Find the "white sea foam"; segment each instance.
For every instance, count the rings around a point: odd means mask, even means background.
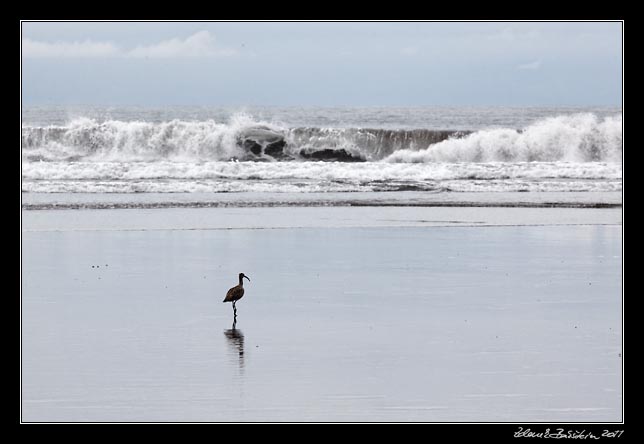
[[[89,180],[185,179],[224,179],[247,180],[310,179],[361,181],[381,181],[401,179],[409,180],[508,179],[538,179],[553,178],[622,180],[622,164],[607,162],[520,162],[458,163],[440,162],[429,164],[392,164],[377,162],[365,162],[360,164],[321,162],[260,163],[256,162],[214,162],[194,163],[166,162],[33,162],[23,164],[23,178],[30,180],[68,180],[72,179]]]
[[[611,191],[621,190],[622,172],[621,164],[606,162],[523,162],[457,163],[441,162],[418,164],[371,162],[360,163],[316,162],[212,162],[195,163],[163,161],[159,162],[33,162],[23,164],[23,190],[35,192],[126,192],[170,192],[297,191],[311,192],[328,191],[357,191],[411,189],[467,191],[486,190],[531,190],[582,191],[586,190]]]
[[[594,114],[587,113],[548,118],[534,123],[522,131],[505,128],[481,130],[462,138],[452,138],[430,146],[423,150],[398,150],[385,159],[389,162],[480,162],[503,161],[511,162],[522,161],[559,161],[578,162],[597,161],[620,162],[622,154],[622,115],[604,118],[601,122]]]
[[[266,122],[258,122],[246,114],[242,113],[234,115],[228,123],[219,123],[213,120],[199,121],[170,120],[166,122],[126,121],[108,120],[103,122],[83,117],[74,119],[66,126],[23,127],[23,161],[71,161],[79,159],[93,161],[146,161],[169,160],[179,161],[224,160],[245,155],[244,151],[237,143],[238,136],[244,129],[260,125],[270,128],[270,124]]]

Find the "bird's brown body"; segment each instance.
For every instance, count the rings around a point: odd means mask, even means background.
[[[240,283],[240,285],[230,288],[227,293],[223,302],[231,302],[236,301],[242,298],[244,294],[244,289],[242,285]]]
[[[244,278],[251,280],[241,272],[239,275],[239,285],[236,286],[229,289],[227,293],[223,302],[234,302],[242,298],[244,294],[243,279]]]

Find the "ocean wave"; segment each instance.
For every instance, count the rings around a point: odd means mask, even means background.
[[[620,162],[622,154],[622,115],[599,119],[596,115],[587,113],[545,118],[523,129],[499,128],[471,131],[415,129],[323,128],[313,127],[289,128],[283,124],[258,120],[244,113],[234,115],[228,122],[172,120],[164,122],[127,121],[109,120],[101,122],[88,118],[77,118],[62,126],[22,126],[22,163],[65,162],[159,162],[192,163],[235,160],[248,161],[328,161],[347,162],[382,161],[390,163],[473,162],[542,162],[559,161],[582,162]]]
[[[580,162],[602,161],[607,162],[620,162],[622,155],[622,115],[599,119],[594,115],[589,113],[547,118],[533,124],[522,130],[516,130],[504,128],[477,131],[461,138],[451,138],[432,145],[422,150],[403,149],[395,152],[385,159],[388,162],[426,163],[431,162],[489,162],[493,161],[516,162],[546,162],[557,161]]]
[[[237,145],[235,137],[238,130],[249,125],[249,116],[239,115],[236,120],[228,124],[218,123],[212,120],[204,121],[185,121],[175,120],[159,123],[139,121],[119,121],[111,120],[100,123],[94,119],[84,118],[76,118],[66,126],[22,127],[23,161],[154,161],[166,159],[193,161],[203,159],[219,160],[244,155],[243,149]]]

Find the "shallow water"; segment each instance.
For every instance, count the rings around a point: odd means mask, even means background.
[[[23,232],[22,295],[22,421],[618,421],[622,420],[621,225],[598,226],[317,228],[283,230],[91,231]],[[232,331],[232,307],[220,301],[242,271],[252,279],[238,305],[237,327]]]

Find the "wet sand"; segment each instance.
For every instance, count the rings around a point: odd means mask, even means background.
[[[622,420],[622,241],[621,210],[597,209],[435,209],[340,208],[217,208],[211,209],[22,211],[22,421],[408,421],[610,422]],[[220,302],[240,271],[249,275],[245,297],[239,302],[236,328],[232,330],[232,306]]]

